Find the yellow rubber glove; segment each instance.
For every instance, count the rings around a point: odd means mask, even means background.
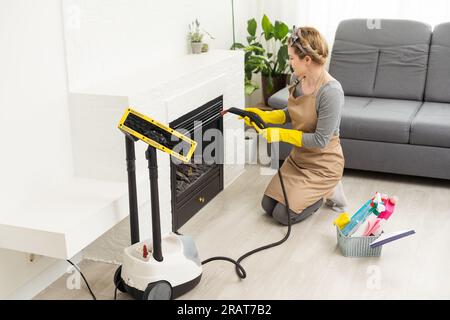
[[[261,130],[260,134],[270,143],[282,141],[300,147],[302,146],[302,136],[303,132],[298,130],[293,129],[289,129],[274,127],[270,127],[265,129]]]
[[[286,121],[286,116],[284,111],[282,110],[265,111],[257,108],[246,108],[243,110],[250,112],[252,112],[258,115],[265,123],[272,124],[284,124]],[[249,117],[244,117],[245,124],[249,126],[253,126],[255,127],[250,121]]]
[[[253,127],[256,131],[258,133],[262,132],[261,131],[261,130],[255,123],[251,121],[249,117],[244,117],[245,124],[248,126],[249,126]],[[239,117],[239,119],[243,119],[243,117]]]

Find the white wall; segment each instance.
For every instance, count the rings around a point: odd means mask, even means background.
[[[232,25],[231,0],[168,0],[164,1],[158,0],[63,0],[70,89],[76,91],[96,84],[110,78],[139,71],[143,69],[149,69],[187,54],[191,51],[187,39],[188,25],[197,18],[204,29],[214,36],[216,40],[211,40],[206,34],[204,38],[211,48],[229,49],[232,43]]]
[[[0,131],[0,143],[2,147],[0,167],[0,200],[2,213],[11,211],[27,199],[27,195],[44,183],[56,183],[70,174],[72,169],[67,97],[67,87],[60,0],[1,0],[0,5]],[[53,264],[55,260],[40,257],[33,263],[29,262],[26,254],[0,249],[0,298],[6,297]]]
[[[169,61],[189,52],[186,37],[188,23],[198,17],[203,27],[217,38],[213,41],[209,41],[211,48],[229,48],[232,43],[231,12],[231,0],[154,1],[150,0],[81,0],[77,1],[49,0],[0,0],[0,141],[2,148],[0,167],[0,199],[2,213],[10,211],[27,199],[27,195],[44,184],[55,183],[73,175],[72,157],[67,96],[69,86],[75,88],[106,80],[113,76],[138,70],[143,67],[152,67],[163,61]],[[56,260],[40,257],[30,263],[27,254],[0,249],[0,298],[13,297],[30,297],[36,289],[29,286],[37,281],[42,286],[55,275]],[[65,44],[67,44],[67,62],[66,57]]]
[[[386,19],[405,19],[421,21],[429,24],[433,26],[439,23],[450,21],[450,2],[446,0],[379,0],[375,1],[347,0],[260,0],[257,10],[257,15],[262,17],[262,13],[266,13],[271,17],[284,21],[290,28],[294,24],[297,26],[312,26],[317,28],[326,38],[330,45],[330,51],[334,40],[335,32],[340,21],[353,18]]]

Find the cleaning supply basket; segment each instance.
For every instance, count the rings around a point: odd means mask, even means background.
[[[370,244],[380,236],[350,237],[343,235],[340,229],[336,226],[337,234],[337,243],[339,247],[342,254],[346,257],[377,257],[381,255],[382,245],[374,248],[370,248]]]

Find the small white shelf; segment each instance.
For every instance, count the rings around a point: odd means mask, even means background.
[[[11,212],[0,212],[0,247],[8,249],[32,253],[62,259],[68,259],[72,257],[128,215],[128,188],[126,183],[74,178],[57,185],[37,188],[26,203],[21,204]],[[140,206],[150,198],[144,193],[140,193],[138,199]],[[138,190],[144,188],[145,182],[141,181],[138,185]]]

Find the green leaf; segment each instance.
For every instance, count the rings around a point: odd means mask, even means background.
[[[274,37],[278,40],[282,41],[286,36],[288,34],[289,30],[288,26],[284,23],[283,22],[275,21],[274,32]]]
[[[271,75],[269,74],[267,77],[267,86],[266,88],[268,93],[272,93],[273,89],[273,79]]]
[[[252,71],[246,71],[245,74],[245,79],[247,80],[251,80],[252,78],[252,73],[253,75]]]
[[[240,49],[242,49],[246,47],[240,43],[235,43],[231,46],[231,50]]]
[[[254,44],[252,43],[256,40],[256,36],[248,36],[247,39],[248,44]]]
[[[281,74],[285,72],[286,68],[288,65],[288,50],[287,45],[282,45],[284,46],[281,46],[278,53],[277,58],[278,67],[275,69],[275,73],[277,74]]]
[[[254,84],[250,81],[246,81],[245,86],[245,94],[247,95],[251,95],[255,90],[259,88],[258,86]]]
[[[256,34],[257,23],[255,19],[254,18],[250,20],[248,20],[247,25],[247,30],[250,35],[254,37]]]
[[[250,61],[246,64],[245,68],[245,72],[255,72],[259,67],[260,69],[261,63],[259,61]]]
[[[256,74],[260,72],[261,70],[261,64],[257,64],[259,65],[253,65],[248,67],[245,71],[248,72],[252,72],[252,74]]]
[[[285,66],[287,62],[289,56],[288,55],[288,49],[287,45],[282,45],[284,46],[281,46],[278,52],[277,58],[277,62],[281,65]]]
[[[252,72],[255,68],[256,65],[251,63],[252,62],[250,62],[246,64],[245,67],[245,72]]]
[[[251,58],[262,61],[266,61],[264,62],[268,63],[271,61],[268,58],[262,55],[254,54],[255,55],[251,56]]]
[[[271,74],[274,75],[276,74],[277,66],[278,66],[278,62],[275,62],[273,67],[272,70]]]
[[[265,52],[265,50],[262,44],[258,42],[256,42],[252,44],[252,46],[260,48],[262,50],[258,50],[257,48],[258,52]],[[255,53],[257,53],[256,51]]]
[[[273,36],[273,30],[274,28],[268,17],[264,14],[264,15],[262,19],[262,25],[264,36],[266,41],[272,38]]]
[[[251,45],[246,47],[245,48],[244,50],[247,52],[262,53],[264,53],[265,50],[263,48],[256,46]]]

